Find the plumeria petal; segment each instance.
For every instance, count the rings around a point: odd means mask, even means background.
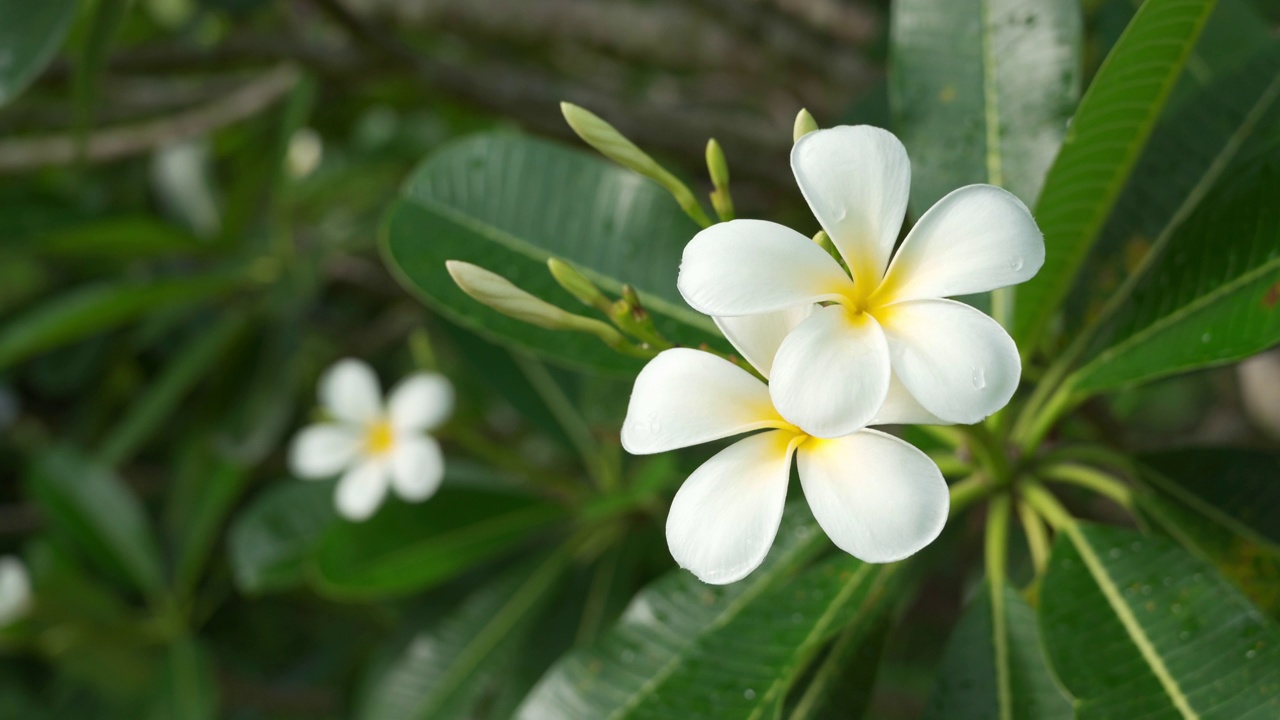
[[[721,451],[697,469],[683,484],[673,499],[667,521],[666,532],[670,551],[677,563],[708,584],[727,584],[743,578],[762,563],[774,541],[782,516],[790,473],[793,433],[771,430],[743,439]]]
[[[884,402],[874,419],[869,422],[870,426],[899,424],[926,425],[942,425],[953,424],[938,417],[923,407],[910,393],[895,374],[891,374],[889,389]]]
[[[694,445],[765,427],[777,427],[782,421],[770,400],[767,386],[745,370],[721,358],[706,352],[683,348],[663,351],[643,368],[636,380],[621,433],[622,446],[633,454],[651,454]]]
[[[692,307],[711,316],[735,316],[769,312],[828,299],[851,291],[852,281],[836,261],[812,240],[782,225],[758,220],[735,220],[716,224],[699,232],[685,247],[677,283],[681,294]]]
[[[972,185],[952,191],[926,212],[915,225],[895,256],[882,286],[877,293],[886,302],[946,297],[987,291],[1023,282],[1034,276],[1043,263],[1045,251],[1043,238],[1029,210],[1016,196],[1000,188],[988,185]]]
[[[863,561],[876,563],[891,562],[910,556],[932,542],[943,529],[949,510],[948,489],[936,465],[922,452],[905,441],[877,431],[867,430],[842,438],[825,440],[814,438],[801,445],[797,453],[798,470],[805,495],[817,522],[838,547]]]
[[[819,309],[787,336],[775,357],[770,385],[772,400],[782,416],[809,434],[819,437],[840,437],[862,428],[877,414],[888,392],[890,372],[890,357],[884,334],[875,319],[866,313],[852,315],[842,306],[834,305]]]
[[[953,423],[969,424],[977,422],[999,410],[1010,400],[1020,380],[1021,362],[1014,342],[999,324],[983,313],[965,304],[949,300],[916,300],[897,304],[876,311],[887,338],[894,371],[912,396],[931,413]]]
[[[412,502],[422,501],[432,496],[439,487],[444,475],[444,458],[439,444],[432,438],[420,435],[412,435],[399,439],[391,454],[391,486],[402,499]]]
[[[740,316],[713,318],[720,330],[741,355],[764,377],[769,377],[775,355],[786,336],[816,309],[816,305],[806,304],[774,312]]]
[[[335,504],[340,515],[349,520],[359,522],[371,517],[382,502],[388,489],[389,471],[386,461],[380,458],[370,458],[364,460],[346,472],[338,482],[335,493]]]
[[[454,404],[454,389],[448,379],[437,373],[416,373],[403,380],[391,391],[388,402],[388,414],[393,426],[400,431],[430,431],[444,422],[452,412]]]
[[[365,362],[354,359],[344,359],[329,368],[320,379],[319,393],[321,405],[338,419],[356,423],[367,423],[377,418],[382,413],[382,398],[378,379],[372,368]]]
[[[794,145],[791,155],[791,165],[800,188],[813,213],[841,253],[857,282],[876,284],[880,280],[900,231],[908,201],[911,172],[905,147],[893,134],[880,128],[862,125],[837,127],[808,133]]]
[[[290,446],[288,461],[291,473],[300,478],[313,479],[332,477],[350,465],[360,449],[363,439],[359,428],[351,425],[334,423],[321,423],[306,427],[295,436]]]

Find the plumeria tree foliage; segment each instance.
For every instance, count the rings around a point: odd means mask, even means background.
[[[317,101],[334,78],[369,80],[391,71],[482,96],[502,112],[535,98],[531,76],[476,92],[453,64],[421,62],[432,51],[457,52],[448,33],[413,45],[337,0],[307,0],[291,24],[318,16],[371,53],[354,71],[308,45],[231,97],[173,123],[236,122],[280,101],[261,123],[210,142],[177,136],[140,169],[180,231],[147,215],[41,220],[38,204],[0,182],[0,206],[31,210],[32,249],[0,253],[0,412],[23,484],[0,515],[0,717],[351,717],[363,720],[788,719],[922,716],[929,720],[1258,719],[1280,716],[1280,449],[1138,430],[1136,405],[1280,343],[1280,44],[1249,0],[894,0],[886,5],[886,81],[840,118],[797,108],[793,130],[758,158],[700,134],[651,149],[645,121],[602,103],[561,103],[564,143],[461,116],[425,143],[381,105],[360,117],[355,139],[332,153],[310,124],[347,106]],[[45,181],[60,188],[146,134],[137,128],[96,130],[97,84],[118,35],[144,34],[128,1],[0,0],[0,107],[69,78],[76,116],[62,141],[0,141],[0,170],[54,147],[77,169]],[[823,54],[751,22],[757,3],[700,2],[720,25],[749,28],[800,60]],[[171,26],[211,44],[238,10],[196,12]],[[221,50],[274,58],[287,51],[249,33]],[[226,198],[209,189],[210,153],[237,179]],[[49,421],[90,393],[98,410]],[[186,6],[151,2],[152,25]],[[761,170],[784,200],[760,201]],[[885,713],[893,693],[908,696],[908,713]],[[119,65],[170,59],[165,46]],[[402,77],[360,99],[403,92]],[[705,143],[705,157],[669,152]]]

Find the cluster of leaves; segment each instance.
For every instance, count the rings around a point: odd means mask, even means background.
[[[0,367],[4,457],[23,481],[3,497],[37,597],[30,617],[0,633],[0,712],[26,717],[695,718],[860,717],[910,604],[968,536],[967,512],[985,500],[982,573],[937,663],[926,718],[1272,717],[1280,714],[1280,452],[1176,447],[1138,455],[1088,409],[1091,398],[1243,358],[1280,340],[1280,157],[1275,149],[1280,48],[1250,3],[1196,0],[1084,3],[1068,0],[899,0],[890,6],[888,105],[914,163],[913,216],[956,186],[983,181],[1010,188],[1034,209],[1049,255],[1039,276],[1013,293],[970,299],[1008,326],[1024,352],[1030,385],[1006,412],[979,427],[911,434],[955,481],[953,529],[933,549],[901,564],[869,566],[833,550],[802,504],[789,508],[775,548],[759,571],[732,586],[710,587],[670,565],[661,536],[665,500],[699,457],[622,458],[615,433],[639,359],[615,353],[590,334],[554,333],[491,312],[452,284],[444,261],[470,261],[573,313],[587,312],[547,271],[547,259],[564,259],[611,296],[631,286],[665,339],[727,350],[713,326],[684,306],[674,284],[681,250],[698,226],[660,186],[583,151],[506,130],[444,140],[488,123],[451,104],[426,117],[395,83],[372,83],[350,103],[317,102],[328,89],[288,67],[275,105],[206,139],[157,150],[151,164],[42,171],[0,184]],[[391,502],[365,524],[343,522],[332,512],[332,485],[284,479],[280,447],[310,405],[317,373],[342,353],[373,359],[388,379],[416,367],[441,368],[460,385],[459,416],[441,433],[451,464],[444,489],[425,505]],[[122,2],[1,1],[0,46],[0,108],[31,83],[64,45],[73,49],[76,109],[65,133],[84,154],[95,148],[95,81],[114,41],[169,32]],[[286,172],[290,141],[305,127],[355,130],[304,178]],[[183,30],[195,36],[234,8],[206,2]],[[215,170],[233,181],[210,187]]]

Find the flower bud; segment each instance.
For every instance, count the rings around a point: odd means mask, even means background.
[[[793,142],[797,142],[805,135],[819,129],[817,122],[807,110],[802,108],[797,115],[793,127]]]
[[[686,214],[705,228],[712,223],[689,188],[603,119],[585,109],[567,102],[561,102],[561,109],[566,122],[583,141],[611,160],[656,182],[667,190],[677,201]]]
[[[448,260],[446,266],[455,283],[473,299],[503,314],[536,326],[552,330],[566,330],[593,334],[610,347],[625,354],[648,358],[653,354],[631,344],[614,328],[603,322],[570,313],[519,288],[505,278],[475,265],[460,261]]]
[[[611,306],[610,302],[592,282],[570,264],[557,258],[549,258],[548,263],[548,268],[551,274],[558,284],[584,304],[607,314]]]
[[[708,142],[706,149],[706,160],[710,176],[715,190],[709,195],[714,210],[721,221],[732,220],[735,216],[733,204],[729,189],[729,172],[724,152],[716,140],[712,138]]]

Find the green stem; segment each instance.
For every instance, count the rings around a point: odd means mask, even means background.
[[[986,575],[991,603],[999,708],[999,716],[1002,720],[1012,718],[1010,662],[1004,606],[1004,588],[1007,577],[1008,530],[1010,518],[1010,495],[1002,492],[991,499],[987,518],[985,541],[985,555]]]
[[[950,499],[950,506],[949,517],[953,518],[957,516],[971,505],[994,492],[996,488],[982,473],[977,472],[951,485],[949,489]]]
[[[544,364],[521,353],[512,353],[513,360],[565,432],[588,472],[596,482],[600,489],[606,491],[616,488],[620,479],[620,472],[614,472],[606,458],[599,443],[592,433],[585,419],[566,395]]]
[[[1079,486],[1104,495],[1122,507],[1131,512],[1133,508],[1133,499],[1131,490],[1121,482],[1101,471],[1089,466],[1078,464],[1058,464],[1039,469],[1038,474],[1045,479]]]
[[[1050,544],[1047,530],[1041,518],[1025,500],[1018,503],[1017,508],[1020,522],[1025,534],[1036,575],[1040,577],[1044,573],[1048,561]]]
[[[970,446],[979,465],[988,471],[997,484],[1007,484],[1011,482],[1012,477],[1008,459],[999,441],[986,425],[976,424],[960,428],[970,440]]]
[[[1064,530],[1074,528],[1076,522],[1074,518],[1043,485],[1033,480],[1026,480],[1022,485],[1022,496],[1030,506],[1051,524],[1055,529]]]
[[[927,454],[930,458],[938,467],[944,476],[957,476],[966,475],[972,473],[974,469],[972,464],[957,457],[954,453],[946,451],[936,451]]]
[[[1030,412],[1030,403],[1015,425],[1011,438],[1025,452],[1030,452],[1036,448],[1064,413],[1078,403],[1080,399],[1075,393],[1072,382],[1069,378],[1056,387],[1054,392],[1042,403],[1043,407],[1034,413]]]

